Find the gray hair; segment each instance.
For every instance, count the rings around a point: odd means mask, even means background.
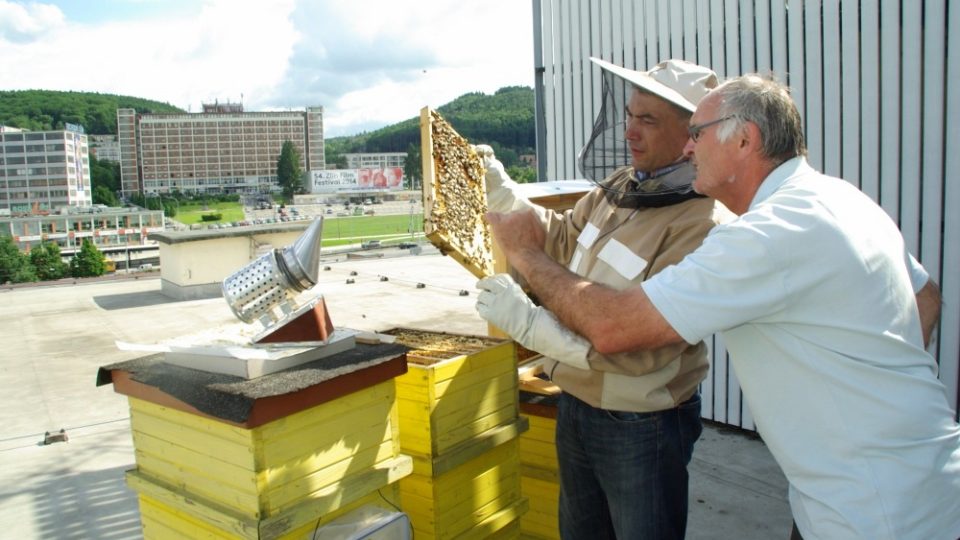
[[[766,78],[756,74],[747,74],[726,82],[710,93],[719,96],[720,102],[718,112],[720,117],[730,116],[733,121],[724,123],[717,131],[718,140],[725,141],[746,122],[753,122],[761,132],[763,156],[778,164],[797,156],[805,156],[807,152],[804,137],[802,120],[787,87],[771,78]]]

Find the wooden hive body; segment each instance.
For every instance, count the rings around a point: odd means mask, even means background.
[[[530,508],[521,520],[521,529],[525,537],[551,539],[559,539],[558,520],[559,490],[559,472],[555,442],[556,420],[552,417],[529,413],[524,409],[523,417],[528,420],[530,428],[520,436],[521,490],[523,494],[530,502]]]
[[[516,537],[519,533],[519,517],[526,511],[527,501],[520,494],[519,436],[528,426],[519,416],[515,345],[509,340],[406,329],[395,329],[385,332],[397,336],[397,341],[413,348],[407,352],[407,373],[397,377],[401,451],[413,457],[413,473],[400,482],[402,509],[409,514],[418,538],[459,538]]]
[[[342,507],[384,487],[412,471],[412,459],[400,454],[396,397],[394,381],[390,380],[250,429],[130,397],[131,419],[137,468],[127,474],[128,483],[139,494],[147,515],[171,520],[170,524],[199,521],[229,537],[246,538],[285,537],[299,528],[340,513]],[[164,528],[154,523],[155,530]]]

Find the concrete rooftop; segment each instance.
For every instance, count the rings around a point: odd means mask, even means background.
[[[0,537],[21,539],[66,538],[141,539],[137,495],[124,484],[124,471],[134,466],[127,399],[108,386],[94,386],[99,366],[138,357],[138,353],[118,351],[114,342],[154,343],[181,335],[238,323],[222,298],[176,302],[162,295],[157,272],[128,279],[0,289],[0,389]],[[321,272],[318,286],[304,294],[324,294],[335,326],[374,331],[403,327],[472,334],[486,334],[486,324],[474,313],[475,279],[456,262],[428,247],[419,255],[399,256],[400,250],[384,250],[384,258],[357,260],[327,254],[321,264],[331,268]],[[709,424],[695,449],[691,471],[690,539],[788,539],[792,520],[786,499],[786,481],[762,442],[755,436]],[[69,441],[43,445],[45,432],[58,432],[64,428]]]

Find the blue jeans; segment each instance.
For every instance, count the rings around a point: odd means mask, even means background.
[[[682,539],[685,534],[688,506],[688,475],[686,467],[691,458],[694,444],[702,432],[700,413],[701,403],[699,393],[674,409],[644,413],[613,411],[595,408],[564,392],[558,402],[556,440],[561,482],[559,516],[560,535],[564,540],[617,538],[630,540],[653,539]]]

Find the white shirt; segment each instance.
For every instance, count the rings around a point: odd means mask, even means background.
[[[720,331],[761,435],[790,482],[790,499],[794,517],[803,538],[956,539],[960,534],[960,432],[939,380],[934,359],[924,351],[914,291],[926,282],[907,253],[900,232],[883,210],[848,182],[816,173],[801,157],[782,164],[765,179],[747,212],[734,222],[714,228],[698,250],[641,285],[657,309],[687,342],[695,342]]]

